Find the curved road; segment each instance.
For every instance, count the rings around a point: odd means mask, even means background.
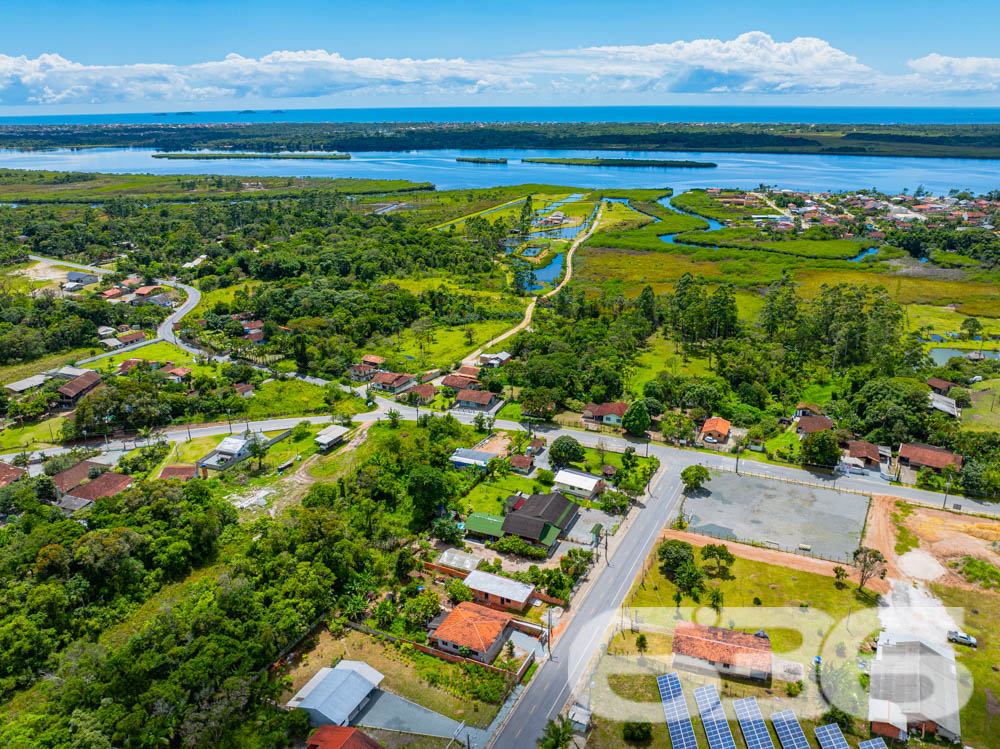
[[[184,302],[172,311],[170,315],[161,322],[157,329],[157,339],[171,343],[191,353],[205,355],[204,351],[191,346],[178,339],[173,330],[173,324],[178,322],[198,305],[201,299],[201,292],[194,287],[174,280],[160,279],[155,279],[156,283],[162,286],[182,289],[187,296]],[[78,270],[90,272],[99,275],[106,275],[112,273],[110,270],[93,266],[64,261],[60,259],[34,255],[29,255],[29,259],[42,262],[48,262]],[[120,349],[94,358],[98,359],[113,355],[121,352]]]

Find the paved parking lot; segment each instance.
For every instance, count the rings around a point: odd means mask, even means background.
[[[811,554],[836,561],[847,561],[860,542],[869,503],[867,496],[785,482],[749,477],[724,472],[714,473],[703,491],[685,500],[683,512],[690,518],[689,531],[725,538],[763,543],[775,548],[796,549],[801,543],[811,547]]]

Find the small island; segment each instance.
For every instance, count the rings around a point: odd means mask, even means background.
[[[717,168],[717,163],[678,160],[625,159],[621,158],[524,158],[521,163],[533,163],[588,166],[619,167],[648,167],[671,168]]]
[[[507,164],[508,160],[504,158],[467,157],[457,157],[456,162],[480,164]]]
[[[272,154],[263,153],[259,154],[251,153],[158,153],[151,156],[160,159],[189,160],[251,159],[293,159],[340,160],[346,160],[351,158],[350,154],[331,153],[327,154],[288,153]]]

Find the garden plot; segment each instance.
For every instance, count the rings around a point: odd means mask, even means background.
[[[823,558],[846,562],[860,543],[869,504],[868,496],[839,492],[834,490],[723,473],[713,475],[702,491],[686,499],[682,510],[689,519],[689,530],[697,533],[760,544],[773,548],[803,551]]]

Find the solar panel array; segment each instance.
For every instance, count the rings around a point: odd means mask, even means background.
[[[673,673],[657,676],[657,684],[673,749],[697,749],[697,743],[678,675]]]
[[[717,691],[714,685],[706,685],[694,689],[694,695],[708,740],[710,749],[737,749]]]
[[[864,741],[859,744],[859,749],[887,749],[884,739],[879,737]]]
[[[772,723],[783,749],[810,749],[810,746],[793,710],[787,710],[771,714]]]
[[[849,749],[849,746],[838,724],[828,724],[828,725],[817,727],[815,733],[821,749]]]
[[[745,740],[749,749],[775,749],[765,722],[755,698],[749,697],[734,701],[733,706]]]

